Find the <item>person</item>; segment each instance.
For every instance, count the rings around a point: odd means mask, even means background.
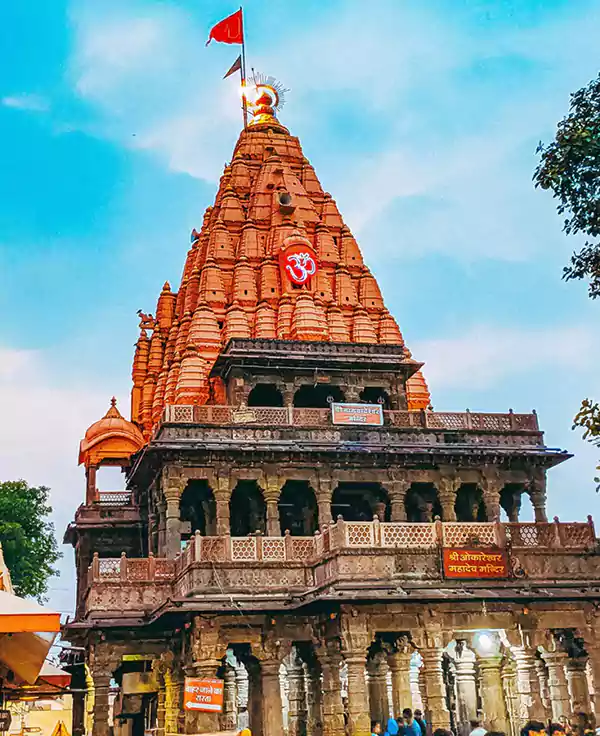
[[[546,731],[544,723],[539,721],[531,720],[526,723],[521,729],[520,736],[546,736]]]
[[[405,708],[402,713],[403,719],[403,725],[400,732],[401,736],[421,736],[421,729],[418,723],[414,719],[412,710],[409,708]]]
[[[566,736],[565,727],[560,723],[551,723],[549,727],[549,732],[550,736]]]
[[[414,709],[414,719],[420,727],[421,731],[421,736],[427,736],[427,723],[420,709]]]
[[[386,727],[385,736],[398,736],[400,729],[398,722],[394,717],[388,719]]]
[[[487,736],[506,736],[505,732],[497,731],[488,731]]]
[[[471,730],[470,731],[469,736],[486,736],[488,730],[484,728],[481,720],[474,719],[469,721]]]
[[[382,732],[381,722],[377,721],[372,721],[371,724],[371,736],[381,736]]]
[[[568,736],[572,733],[571,725],[569,719],[566,715],[561,715],[558,720],[559,724],[563,728],[563,732]]]
[[[433,732],[433,736],[453,736],[452,732],[450,730],[443,728],[438,728]]]
[[[252,736],[252,733],[250,729],[248,728],[244,728],[239,732],[239,736]]]

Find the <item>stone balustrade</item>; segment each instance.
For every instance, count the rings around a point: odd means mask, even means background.
[[[128,491],[98,491],[96,503],[104,507],[114,507],[129,506],[133,504],[132,492]]]
[[[163,423],[178,424],[242,425],[253,424],[264,426],[322,427],[332,425],[331,411],[327,409],[284,407],[240,407],[212,405],[170,405],[165,408],[162,419]],[[538,418],[536,414],[498,413],[413,411],[386,411],[384,413],[384,425],[397,428],[414,429],[438,429],[458,431],[499,432],[539,432]]]
[[[371,522],[346,522],[339,517],[336,522],[326,526],[312,537],[297,537],[287,534],[283,537],[266,537],[259,534],[245,537],[203,537],[197,531],[179,556],[173,560],[158,558],[127,558],[123,552],[121,558],[99,558],[96,554],[88,572],[88,585],[110,581],[131,582],[172,581],[183,575],[195,565],[216,563],[230,566],[263,565],[312,567],[339,552],[381,552],[434,553],[438,556],[440,548],[499,548],[514,552],[561,553],[582,554],[591,552],[596,546],[595,529],[590,517],[587,522],[576,522],[522,523],[452,522],[414,523],[406,522],[384,523],[375,519]]]

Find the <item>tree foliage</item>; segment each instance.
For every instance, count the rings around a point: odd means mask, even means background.
[[[47,518],[53,509],[49,506],[49,489],[43,486],[30,488],[24,480],[14,481],[0,482],[0,539],[15,591],[19,595],[33,597],[42,602],[47,591],[49,578],[56,572],[53,566],[60,557],[53,525]]]
[[[567,279],[589,279],[589,294],[592,299],[600,296],[600,76],[572,95],[569,114],[558,124],[555,139],[547,145],[539,144],[538,151],[541,155],[541,161],[534,175],[535,185],[545,189],[550,189],[559,201],[557,209],[560,214],[566,214],[563,230],[568,234],[584,234],[588,239],[580,251],[573,254],[570,264],[564,268],[563,277]]]
[[[560,215],[566,215],[563,228],[567,234],[581,234],[588,238],[580,251],[573,254],[569,265],[563,269],[563,279],[589,279],[589,295],[593,300],[600,295],[600,76],[572,95],[569,114],[558,124],[555,139],[546,146],[540,143],[537,151],[542,157],[534,176],[535,185],[545,189],[550,189],[559,202],[557,208]],[[600,447],[600,409],[598,403],[585,398],[574,420],[573,428],[583,428],[583,438]],[[600,477],[595,479],[600,490]]]

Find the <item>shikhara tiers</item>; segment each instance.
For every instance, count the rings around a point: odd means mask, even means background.
[[[383,721],[406,706],[422,708],[432,726],[462,727],[481,710],[487,727],[515,736],[522,721],[600,711],[600,557],[591,520],[576,524],[546,521],[546,470],[568,458],[567,452],[546,448],[535,414],[434,413],[420,363],[413,359],[350,230],[293,136],[275,117],[271,96],[258,90],[250,124],[242,133],[199,231],[194,231],[179,290],[163,286],[154,315],[141,312],[141,330],[134,354],[130,421],[115,405],[85,433],[79,453],[87,478],[86,496],[65,536],[75,549],[77,565],[77,610],[65,633],[87,666],[74,667],[73,689],[91,686],[90,695],[75,694],[74,733],[114,734],[196,734],[250,726],[254,736],[367,736],[371,718]],[[106,464],[127,469],[127,491],[120,493],[97,491],[96,471]],[[522,497],[532,502],[536,523],[518,522]],[[189,707],[189,698],[200,691],[212,710]],[[344,411],[344,404],[364,404],[366,413]],[[446,563],[454,555],[467,554],[468,564]],[[213,686],[191,683],[189,678],[224,681]],[[115,705],[109,709],[110,685],[117,686]]]

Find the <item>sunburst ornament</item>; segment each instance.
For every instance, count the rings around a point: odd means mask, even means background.
[[[242,94],[246,101],[246,105],[252,116],[251,125],[267,122],[276,117],[276,113],[285,105],[285,93],[290,91],[273,77],[252,70],[252,75],[248,77],[242,89]]]

